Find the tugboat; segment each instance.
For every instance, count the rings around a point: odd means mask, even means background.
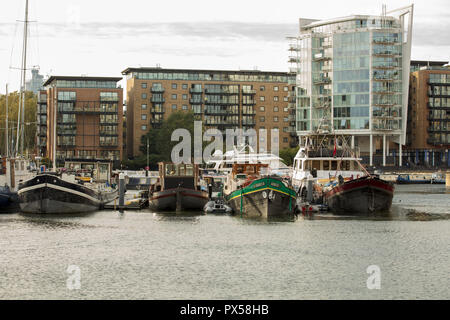
[[[208,201],[208,192],[202,189],[200,185],[199,172],[198,165],[190,164],[179,164],[159,162],[159,176],[158,181],[150,186],[149,193],[149,206],[151,210],[161,211],[162,210],[174,211],[197,210],[201,211]]]
[[[336,214],[368,214],[378,212],[388,211],[392,204],[392,200],[394,192],[394,184],[371,175],[356,179],[345,181],[340,175],[338,182],[329,186],[324,188],[324,201],[332,212]]]
[[[268,170],[268,164],[253,164],[247,163],[245,164],[233,164],[231,173],[228,175],[226,184],[224,190],[225,198],[235,214],[240,214],[243,216],[253,218],[286,218],[290,220],[295,218],[296,206],[296,191],[278,176],[266,176],[263,172]]]

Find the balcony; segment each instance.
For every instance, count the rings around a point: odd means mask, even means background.
[[[100,131],[99,134],[101,136],[113,136],[111,137],[117,136],[118,138],[118,132],[106,131]]]
[[[159,109],[153,108],[149,111],[151,111],[151,113],[158,114],[163,114],[164,112],[164,110],[163,109]]]
[[[321,77],[323,78],[318,78],[313,80],[313,84],[316,85],[327,84],[331,83],[331,79],[328,77]]]
[[[256,90],[252,89],[242,89],[242,93],[245,95],[252,95],[256,94]]]
[[[256,115],[256,111],[254,110],[247,110],[243,109],[242,114],[245,115]]]
[[[152,119],[154,118],[150,119],[150,123],[155,124],[161,124],[163,121],[163,119]]]
[[[83,106],[78,106],[71,110],[67,110],[59,111],[58,109],[58,112],[66,113],[85,114],[85,113],[90,114],[97,114],[104,113],[117,114],[117,109],[115,108],[108,109],[103,107],[97,106],[99,107]]]
[[[432,138],[428,138],[427,141],[428,144],[431,145],[436,145],[434,146],[441,145],[450,145],[450,143],[448,142],[440,141]]]
[[[202,92],[202,88],[190,88],[189,91],[191,94],[201,94]]]
[[[161,87],[152,87],[151,90],[152,93],[164,93],[165,91],[165,89]]]
[[[247,120],[242,122],[242,126],[254,126],[256,125],[256,121],[254,120]]]
[[[201,105],[203,103],[201,99],[189,99],[189,103],[195,105]]]
[[[248,100],[243,100],[242,103],[242,105],[255,105],[256,103],[254,99],[246,99]]]
[[[401,44],[398,41],[398,39],[390,38],[374,38],[373,41],[374,44],[390,45]]]
[[[439,82],[435,80],[432,80],[428,79],[427,82],[428,85],[435,85],[446,86],[450,86],[450,82]]]
[[[161,97],[156,97],[152,96],[151,98],[151,102],[154,103],[163,103],[165,102],[165,98]]]

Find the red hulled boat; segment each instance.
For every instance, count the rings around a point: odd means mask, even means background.
[[[388,211],[392,204],[392,200],[394,192],[394,184],[390,182],[381,179],[375,176],[368,175],[357,179],[346,181],[341,180],[337,185],[331,186],[329,190],[324,191],[323,197],[325,202],[333,213],[340,214],[366,214],[370,213]]]

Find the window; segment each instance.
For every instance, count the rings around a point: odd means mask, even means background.
[[[177,99],[177,94],[172,94],[171,97],[174,101],[175,100]]]
[[[260,101],[265,101],[265,97],[264,96],[260,96]]]
[[[278,86],[274,86],[273,89],[275,91],[279,91],[279,87]]]
[[[278,112],[279,110],[279,109],[276,105],[273,109],[273,112]]]
[[[287,143],[288,142],[288,138],[286,137],[284,137],[283,140],[284,143]]]
[[[147,114],[141,114],[141,120],[147,120]]]
[[[147,104],[142,104],[141,107],[142,110],[146,110],[147,108]]]
[[[286,133],[289,131],[289,127],[283,127],[283,132],[287,132]]]
[[[147,83],[141,83],[141,88],[143,88],[143,89],[147,88]]]
[[[279,97],[278,96],[274,96],[273,99],[275,101],[279,101]]]
[[[188,89],[188,85],[186,84],[182,84],[182,89]]]
[[[118,93],[116,92],[100,92],[100,101],[118,101]]]
[[[184,110],[188,110],[188,106],[187,105],[183,105],[182,108]]]
[[[286,96],[282,99],[286,102],[288,102],[288,97]]]
[[[289,120],[289,118],[288,117],[284,117],[284,122],[288,122]]]
[[[288,107],[285,107],[283,108],[284,112],[288,112],[289,108],[288,110]]]
[[[265,122],[265,117],[263,116],[260,117],[260,122]]]
[[[172,83],[172,89],[177,89],[177,84],[176,83]]]
[[[146,93],[142,93],[141,96],[142,99],[147,99],[147,94]]]
[[[260,86],[260,91],[265,91],[265,86]]]
[[[286,85],[285,87],[284,85],[283,90],[287,92],[288,91],[288,87]]]
[[[175,104],[172,105],[172,110],[176,110],[177,109],[177,105]]]
[[[147,129],[147,125],[141,125],[141,130],[146,131]]]
[[[260,111],[263,112],[265,111],[265,107],[264,106],[260,106]]]
[[[278,122],[278,118],[276,115],[274,118],[273,116],[273,121],[276,122]]]
[[[183,100],[187,100],[187,94],[183,94],[182,97]]]

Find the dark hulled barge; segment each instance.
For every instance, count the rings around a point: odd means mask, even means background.
[[[178,164],[159,162],[159,176],[158,181],[150,186],[149,195],[149,206],[151,210],[160,211],[179,211],[202,210],[205,205],[208,201],[208,193],[200,187],[199,179],[199,170],[198,165],[190,164]]]

